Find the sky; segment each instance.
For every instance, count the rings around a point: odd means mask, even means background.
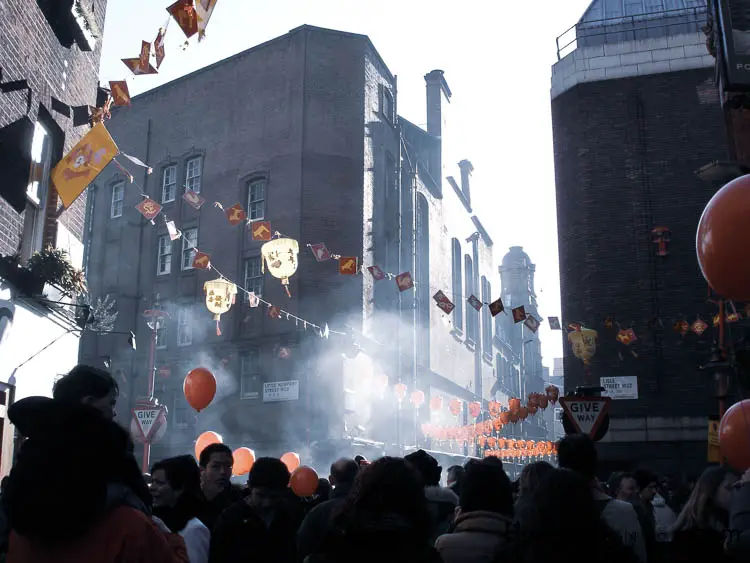
[[[250,0],[218,0],[204,40],[198,44],[194,38],[186,49],[180,47],[186,39],[174,21],[170,23],[166,40],[166,57],[157,75],[128,78],[129,93],[136,95],[306,24],[368,35],[393,74],[398,77],[398,113],[417,125],[425,125],[425,73],[441,68],[452,91],[449,129],[458,141],[463,158],[470,159],[475,168],[472,178],[472,202],[476,213],[494,240],[496,265],[511,246],[522,246],[536,265],[536,288],[541,316],[560,316],[560,298],[555,191],[549,90],[552,64],[557,60],[556,38],[576,23],[591,0],[541,0],[521,2],[422,0],[317,0],[276,0],[267,3]],[[138,56],[142,39],[151,42],[169,17],[166,9],[171,0],[108,0],[101,65],[101,82],[126,79],[130,73],[120,59]],[[540,328],[544,364],[552,368],[553,358],[562,356],[562,332],[549,330],[546,321]],[[499,275],[494,275],[494,285],[499,288]]]

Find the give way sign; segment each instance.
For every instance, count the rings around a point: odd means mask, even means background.
[[[600,426],[605,419],[607,415],[611,399],[610,397],[580,397],[571,396],[558,398],[562,409],[563,407],[564,414],[573,425],[578,433],[587,434],[594,439]]]
[[[157,428],[157,421],[162,413],[163,407],[159,406],[143,405],[141,406],[136,406],[133,410],[134,419],[142,435],[144,440],[149,441],[153,433]]]

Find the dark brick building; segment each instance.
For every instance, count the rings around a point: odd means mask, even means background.
[[[170,410],[167,436],[154,447],[154,458],[189,450],[200,431],[218,430],[233,447],[245,445],[272,456],[293,449],[307,454],[307,445],[329,446],[324,456],[337,455],[336,439],[372,445],[375,453],[424,443],[419,422],[441,423],[445,415],[428,409],[431,396],[442,395],[446,412],[448,400],[507,399],[507,388],[497,385],[494,326],[486,307],[478,313],[465,302],[472,293],[483,302],[492,301],[493,242],[471,205],[471,162],[442,150],[443,127],[452,94],[441,70],[426,74],[427,131],[397,116],[397,82],[366,36],[305,26],[134,98],[131,107],[116,110],[108,126],[121,149],[148,162],[155,169],[150,177],[136,170],[136,184],[130,186],[115,167],[106,168],[90,191],[86,267],[92,291],[118,299],[118,330],[135,330],[139,346],[134,358],[103,337],[85,336],[80,350],[83,361],[109,355],[125,387],[122,416],[129,417],[127,405],[146,392],[149,330],[141,314],[157,299],[172,316],[159,328],[156,364],[158,370],[156,395]],[[222,320],[222,336],[217,336],[203,297],[203,284],[217,274],[191,268],[191,249],[182,240],[195,242],[221,273],[298,317],[335,331],[325,340],[301,321],[268,318],[265,308],[252,308],[241,296]],[[214,202],[229,206],[240,202],[254,220],[269,219],[274,229],[300,242],[299,268],[290,281],[291,300],[276,279],[262,273],[260,243],[252,241],[245,226],[232,227]],[[375,282],[370,274],[340,276],[336,261],[317,262],[307,244],[324,243],[333,254],[358,257],[361,266],[375,265],[392,274],[411,271],[417,287],[400,293],[392,278]],[[220,386],[213,405],[195,417],[183,399],[182,380],[187,371],[200,364],[213,370]],[[140,189],[163,205],[163,213],[152,226],[133,207],[142,200]],[[295,381],[299,392],[278,403],[266,395],[266,383]],[[432,298],[441,289],[458,306],[450,318],[441,314]],[[185,186],[198,190],[207,201],[199,212],[181,198]],[[425,392],[425,402],[417,412],[409,405],[408,396],[415,388]],[[392,388],[399,381],[407,385],[407,399],[399,409]],[[164,218],[175,221],[184,239],[169,241]]]
[[[577,48],[553,66],[552,104],[563,316],[565,322],[579,322],[600,332],[597,351],[591,365],[591,379],[585,382],[583,366],[565,342],[565,390],[570,391],[580,384],[598,384],[600,377],[638,376],[638,400],[613,400],[611,429],[600,445],[600,453],[609,468],[626,469],[642,462],[663,472],[698,472],[707,462],[707,417],[718,412],[712,375],[697,369],[710,356],[711,327],[701,338],[692,332],[683,337],[673,331],[673,323],[683,319],[692,324],[699,316],[710,324],[716,308],[707,302],[707,288],[695,257],[695,234],[700,214],[717,187],[699,179],[694,172],[711,161],[726,159],[727,143],[718,94],[714,86],[714,60],[707,52],[701,26],[705,19],[705,5],[657,16],[635,17],[629,25],[613,19],[610,4],[595,0],[576,26]],[[603,325],[610,316],[624,329],[633,328],[639,340],[629,349],[616,341],[617,327],[610,331]],[[657,256],[652,229],[662,226],[672,230],[667,256]]]

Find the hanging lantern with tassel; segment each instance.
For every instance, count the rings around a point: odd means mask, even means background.
[[[299,243],[295,240],[283,237],[274,239],[264,244],[260,250],[264,259],[262,263],[263,271],[267,265],[269,271],[272,275],[280,280],[288,296],[291,298],[291,294],[289,290],[289,278],[296,272],[298,265]]]
[[[220,323],[220,316],[229,311],[236,298],[237,288],[235,284],[223,278],[205,282],[204,287],[204,292],[206,296],[206,305],[209,311],[214,314],[214,319],[216,322],[216,330],[217,336],[221,336]]]

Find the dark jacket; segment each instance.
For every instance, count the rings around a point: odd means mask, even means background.
[[[729,563],[735,559],[724,552],[724,534],[717,530],[707,528],[676,531],[673,536],[668,555],[668,561],[675,563],[692,563],[696,562]]]
[[[256,561],[266,563],[296,563],[296,532],[301,520],[299,507],[284,501],[279,507],[269,526],[243,499],[223,512],[212,531],[209,558],[209,563],[242,563],[246,561]]]
[[[32,397],[17,402],[9,408],[8,415],[20,433],[27,438],[20,449],[16,462],[10,474],[2,501],[11,529],[35,543],[48,546],[70,543],[83,536],[110,511],[120,506],[135,508],[150,515],[151,497],[133,453],[133,443],[128,432],[114,422],[104,419],[97,410],[81,405],[72,406],[42,397]]]
[[[455,509],[458,504],[458,498],[452,490],[437,486],[430,486],[425,488],[425,496],[427,500],[428,508],[432,526],[431,546],[440,535],[447,533],[450,529],[454,519]]]
[[[439,537],[435,543],[435,547],[444,563],[491,563],[497,553],[514,535],[511,519],[493,512],[475,511],[461,514],[455,521],[453,532]]]
[[[730,513],[729,528],[732,532],[728,534],[727,550],[739,561],[742,560],[746,561],[750,560],[750,483],[744,483],[732,493],[730,505]]]
[[[304,519],[297,533],[297,556],[300,561],[318,549],[329,532],[331,528],[332,519],[343,506],[353,484],[337,485],[333,491],[331,499],[320,504],[311,510]]]
[[[368,515],[360,514],[356,519],[346,517],[338,522],[329,534],[320,549],[306,558],[304,563],[350,563],[355,560],[359,563],[440,563],[440,558],[436,550],[425,542],[416,537],[410,522],[396,514],[376,514]]]
[[[211,501],[206,500],[200,514],[200,518],[209,529],[213,529],[224,511],[233,505],[242,500],[243,497],[242,490],[232,486],[230,486],[222,493],[213,498]]]

